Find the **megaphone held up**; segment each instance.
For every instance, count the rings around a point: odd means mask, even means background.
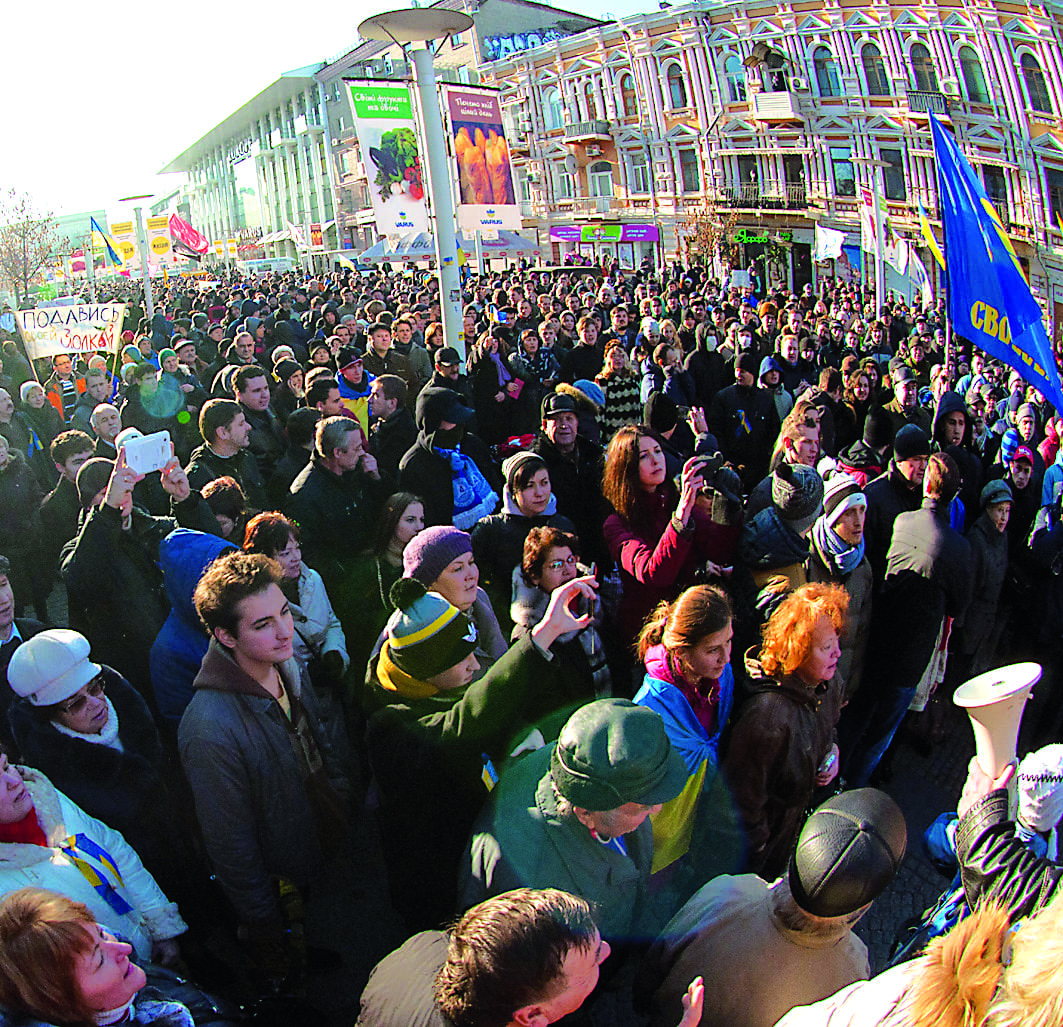
[[[989,671],[970,680],[956,690],[954,697],[956,705],[966,708],[974,730],[976,745],[976,758],[983,772],[994,780],[1000,776],[1009,763],[1016,758],[1018,737],[1023,711],[1034,686],[1042,677],[1042,666],[1033,662],[1024,662]]]

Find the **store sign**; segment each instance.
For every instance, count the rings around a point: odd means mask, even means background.
[[[616,225],[590,225],[556,226],[550,228],[550,238],[563,241],[586,243],[603,242],[634,242],[639,241],[654,242],[659,240],[659,231],[655,225],[630,224]]]
[[[746,229],[739,229],[735,234],[733,238],[734,242],[741,244],[766,244],[770,238],[767,233],[761,234],[756,234]],[[774,234],[779,241],[788,243],[792,241],[793,235],[792,231],[786,230],[782,230]]]
[[[230,165],[236,165],[251,156],[252,150],[252,136],[245,138],[229,146],[227,152],[227,160]]]

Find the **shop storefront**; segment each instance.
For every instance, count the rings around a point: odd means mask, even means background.
[[[557,261],[563,263],[567,255],[590,259],[597,263],[615,258],[623,268],[638,268],[647,256],[657,264],[656,251],[660,236],[657,226],[650,224],[594,224],[590,225],[552,226],[549,231]]]

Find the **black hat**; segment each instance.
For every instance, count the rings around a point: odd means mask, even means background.
[[[543,421],[564,412],[578,413],[576,399],[569,395],[558,393],[549,393],[543,400],[541,407],[541,414]]]
[[[771,475],[771,491],[772,501],[782,519],[790,523],[799,535],[807,530],[818,517],[823,508],[824,482],[815,469],[802,465],[793,465],[782,461]]]
[[[868,446],[877,451],[887,448],[893,441],[893,423],[888,413],[882,408],[878,406],[873,406],[868,409],[863,428],[863,440]]]
[[[114,468],[114,461],[105,458],[93,457],[81,465],[76,476],[76,487],[81,506],[87,509],[99,491],[108,484]]]
[[[364,356],[364,352],[359,346],[349,345],[339,348],[337,355],[337,369],[342,370],[356,362],[362,360]]]
[[[294,374],[302,370],[301,365],[296,361],[287,359],[283,359],[274,367],[274,372],[279,381],[286,382]]]
[[[435,355],[435,364],[440,366],[445,365],[459,365],[461,360],[460,355],[455,348],[444,346],[439,349]]]
[[[917,456],[930,456],[930,439],[926,432],[916,424],[905,424],[897,433],[894,440],[894,459],[900,461],[910,459]]]
[[[745,372],[752,374],[756,379],[759,369],[759,363],[755,355],[751,352],[746,351],[738,355],[736,359],[736,369]]]
[[[816,810],[805,823],[790,861],[788,875],[791,892],[798,906],[812,915],[827,918],[847,915],[870,903],[892,882],[906,850],[907,832],[904,817],[896,802],[881,790],[865,788],[845,792],[829,800]]]
[[[654,391],[649,396],[644,404],[643,413],[643,422],[655,431],[664,432],[676,427],[678,423],[678,408],[674,400],[662,392]]]

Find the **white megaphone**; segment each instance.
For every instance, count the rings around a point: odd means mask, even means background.
[[[957,689],[954,696],[954,704],[966,708],[971,721],[976,740],[976,758],[982,771],[992,779],[998,778],[1017,755],[1018,734],[1024,709],[1034,686],[1042,677],[1042,666],[1033,662],[1024,662],[989,671],[968,681]]]

